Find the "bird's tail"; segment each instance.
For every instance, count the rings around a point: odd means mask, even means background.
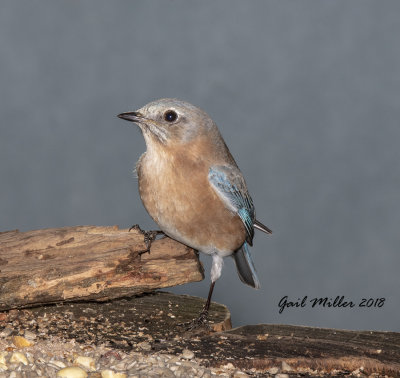
[[[248,248],[247,241],[233,254],[238,272],[238,274],[242,282],[254,288],[259,289],[260,285],[254,265]]]

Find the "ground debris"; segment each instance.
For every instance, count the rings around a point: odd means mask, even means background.
[[[55,377],[59,374],[87,374],[89,378],[100,377],[205,377],[219,376],[236,377],[289,377],[400,376],[400,334],[391,332],[346,331],[279,325],[265,325],[245,326],[221,332],[211,332],[207,329],[194,333],[187,332],[183,324],[197,315],[204,303],[204,299],[158,292],[128,299],[121,299],[103,303],[87,302],[45,306],[30,309],[12,310],[0,313],[0,376],[31,377]],[[228,328],[230,320],[229,312],[225,306],[212,303],[210,317],[216,326]]]

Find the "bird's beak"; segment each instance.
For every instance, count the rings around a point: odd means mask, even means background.
[[[140,122],[144,120],[144,116],[140,113],[138,112],[126,112],[118,115],[119,118],[132,122]]]

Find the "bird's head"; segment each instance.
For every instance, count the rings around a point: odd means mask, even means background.
[[[141,129],[147,144],[152,143],[160,143],[165,145],[174,144],[185,144],[201,136],[218,132],[216,126],[210,117],[202,110],[186,102],[180,100],[166,98],[151,102],[136,111],[118,114],[119,118],[136,123]]]

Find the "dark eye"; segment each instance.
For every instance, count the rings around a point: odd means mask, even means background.
[[[172,110],[168,110],[164,113],[164,117],[165,121],[170,122],[174,122],[178,117],[177,113],[174,111]]]

